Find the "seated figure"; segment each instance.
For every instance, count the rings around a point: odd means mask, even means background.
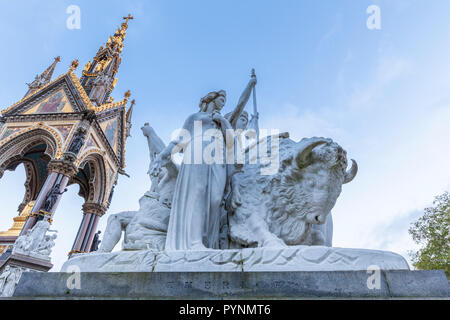
[[[178,171],[177,165],[170,161],[161,171],[157,177],[150,176],[151,182],[151,188],[139,201],[140,207],[139,211],[127,211],[112,215],[109,217],[105,233],[98,252],[111,252],[120,240],[124,231],[123,250],[143,250],[148,249],[163,250],[165,242],[171,206],[171,201]],[[142,129],[144,135],[147,138],[150,155],[150,166],[158,153],[165,148],[165,144],[159,137],[150,125],[147,122]]]

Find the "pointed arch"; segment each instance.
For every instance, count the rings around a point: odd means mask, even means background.
[[[62,143],[61,138],[55,130],[40,123],[39,125],[27,128],[14,134],[0,142],[0,170],[5,170],[11,163],[24,156],[27,151],[41,144],[45,144],[46,148],[44,152],[50,159],[54,159],[60,156],[62,149]]]
[[[32,127],[21,131],[10,137],[5,141],[0,141],[0,172],[9,171],[14,171],[20,164],[24,165],[26,176],[24,197],[22,202],[19,206],[19,212],[30,202],[36,199],[43,184],[47,176],[47,166],[49,161],[55,158],[60,148],[58,141],[59,137],[41,125]]]
[[[91,149],[80,157],[81,160],[76,163],[79,170],[78,174],[71,179],[70,183],[72,184],[76,183],[80,185],[80,195],[84,197],[86,202],[92,203],[103,204],[105,200],[106,194],[107,179],[106,164],[104,158],[104,152],[98,149]]]

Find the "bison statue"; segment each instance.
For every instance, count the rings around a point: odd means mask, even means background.
[[[280,165],[277,173],[273,175],[261,175],[261,164],[245,165],[241,171],[234,174],[232,178],[232,200],[228,208],[229,236],[234,247],[273,247],[303,245],[320,245],[331,246],[332,229],[331,210],[334,206],[342,190],[342,185],[351,182],[356,175],[358,169],[357,164],[353,159],[351,168],[347,171],[347,162],[346,151],[330,139],[320,138],[306,138],[297,143],[288,138],[281,138],[279,142],[279,157]]]
[[[225,231],[227,239],[220,249],[250,247],[274,247],[300,245],[324,245],[331,246],[332,236],[332,221],[330,212],[341,192],[342,185],[352,181],[357,172],[357,164],[353,159],[351,168],[347,171],[347,162],[346,151],[330,139],[320,138],[312,138],[304,139],[297,143],[290,139],[287,134],[277,135],[277,157],[270,157],[279,162],[278,170],[273,174],[262,174],[265,164],[259,163],[242,165],[231,177],[231,190],[224,202],[223,216],[221,229]],[[176,163],[171,162],[156,176],[150,174],[152,188],[141,198],[139,211],[123,212],[110,216],[99,252],[111,252],[124,233],[123,250],[142,250],[149,249],[164,250],[165,241],[170,213],[171,204],[178,172]],[[151,163],[165,146],[152,127],[147,124],[141,129],[148,142]]]

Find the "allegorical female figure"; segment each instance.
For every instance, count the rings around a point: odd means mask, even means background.
[[[172,152],[180,150],[174,148],[182,148],[184,153],[183,159],[176,182],[166,240],[165,250],[192,250],[219,249],[219,233],[222,210],[221,206],[226,190],[228,182],[228,170],[226,162],[226,135],[225,131],[233,129],[229,121],[220,113],[226,102],[226,91],[219,91],[210,93],[200,100],[200,111],[188,117],[183,127],[184,131],[189,133],[189,141],[182,137],[173,141],[156,157],[151,170],[152,174],[157,175],[163,166],[170,162]],[[220,146],[222,150],[213,147],[213,155],[214,161],[210,161],[203,156],[208,155],[211,147],[211,139],[205,138],[203,134],[212,129],[220,135],[213,138],[216,142],[222,140],[222,143],[216,143],[215,147]],[[246,105],[253,85],[249,85],[241,98],[240,104]],[[257,83],[254,79],[252,83]]]

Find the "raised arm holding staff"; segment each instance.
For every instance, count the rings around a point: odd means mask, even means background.
[[[233,111],[225,115],[225,118],[228,119],[234,130],[239,129],[246,130],[248,123],[248,113],[244,110],[246,105],[247,104],[251,94],[255,87],[257,83],[256,76],[252,72],[252,76],[247,86],[242,93],[238,103],[236,107],[235,107]]]

